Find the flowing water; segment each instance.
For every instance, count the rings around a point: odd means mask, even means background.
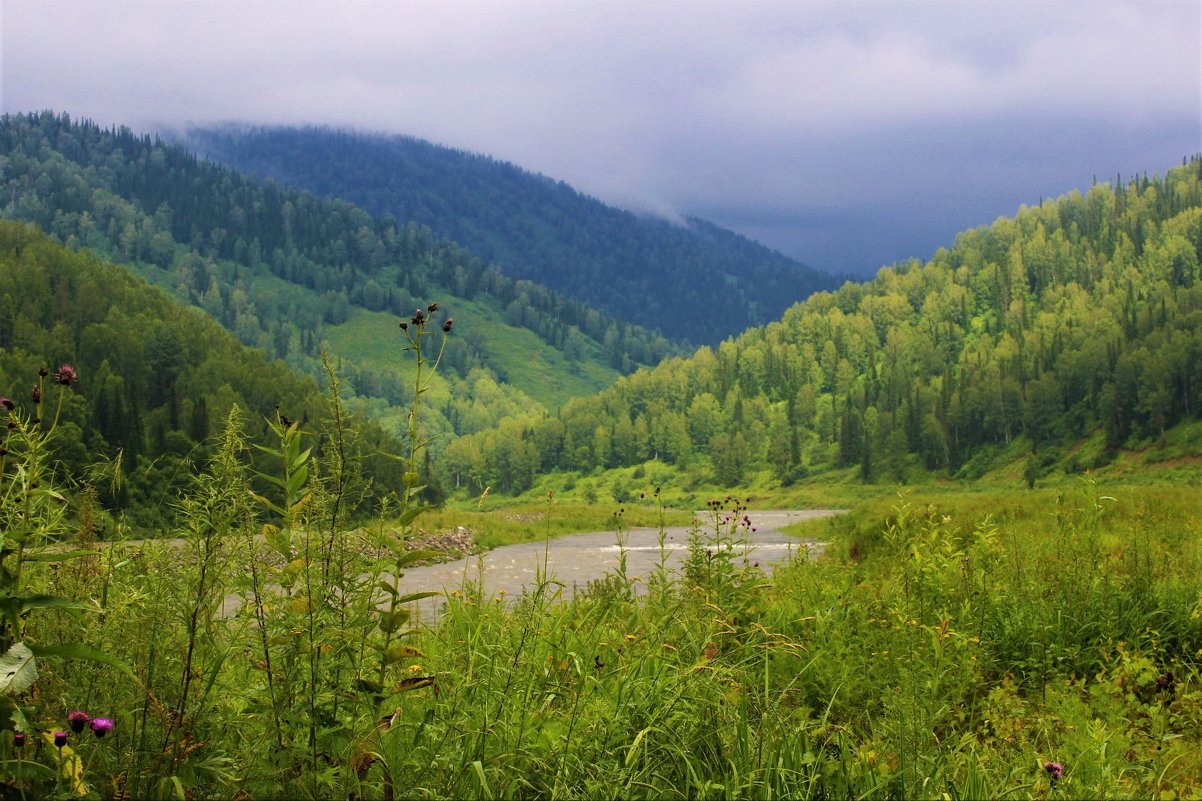
[[[433,591],[439,595],[413,603],[414,617],[428,624],[437,621],[448,593],[463,589],[467,581],[481,588],[483,598],[513,601],[536,588],[540,576],[560,582],[565,599],[617,570],[624,554],[627,577],[644,580],[662,563],[671,574],[679,571],[687,556],[691,531],[688,527],[664,528],[662,547],[659,528],[641,527],[621,531],[591,532],[499,547],[487,552],[453,561],[408,569],[396,584],[402,595]],[[773,565],[804,553],[807,558],[818,556],[826,543],[794,537],[779,530],[789,524],[841,514],[841,509],[746,511],[753,533],[740,528],[735,545],[735,556],[769,573]],[[699,515],[700,537],[707,547],[729,547],[729,537],[724,534],[721,543],[715,543],[711,520],[708,532],[705,527],[706,515]],[[225,597],[221,612],[224,617],[238,613],[245,600],[237,594]]]
[[[466,580],[481,586],[485,598],[501,597],[513,600],[536,588],[540,572],[562,584],[565,598],[614,572],[624,551],[627,577],[646,579],[663,560],[668,571],[679,571],[688,553],[690,528],[670,527],[665,530],[662,552],[658,528],[631,528],[619,534],[615,531],[586,533],[499,547],[486,553],[450,562],[414,568],[406,572],[397,584],[402,594],[432,591],[441,595],[417,603],[417,617],[429,623],[436,619],[448,593],[462,588]],[[785,561],[803,552],[812,557],[820,554],[824,543],[799,539],[779,530],[794,522],[831,516],[843,510],[776,510],[747,512],[753,532],[740,531],[735,554],[769,573],[774,563]],[[712,541],[714,532],[702,529],[702,539]]]

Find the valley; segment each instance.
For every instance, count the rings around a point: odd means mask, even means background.
[[[783,310],[751,328],[763,275],[730,270],[733,331],[669,326],[653,300],[631,302],[628,282],[587,278],[590,291],[613,290],[605,303],[523,278],[418,224],[206,161],[179,145],[50,113],[4,117],[0,138],[0,416],[0,784],[25,797],[183,798],[878,797],[1196,797],[1202,790],[1202,517],[1202,161],[1065,195],[958,235],[929,260],[890,264],[869,281],[776,293]],[[453,560],[411,544],[461,529],[484,552]],[[527,189],[531,176],[461,154],[454,169],[482,168],[481,187],[501,169]],[[316,135],[329,149],[366,147],[360,139],[274,131],[257,145]],[[783,263],[717,232],[724,244],[697,261],[733,259],[726,247]],[[600,219],[624,221],[634,242],[649,229],[570,195]],[[721,315],[721,294],[698,273],[698,294]],[[352,175],[361,155],[310,169]]]

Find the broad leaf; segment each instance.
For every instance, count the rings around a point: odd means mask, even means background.
[[[33,685],[37,677],[37,671],[35,661],[35,655],[23,642],[18,642],[9,649],[0,659],[0,694],[9,695],[16,695],[26,691]]]
[[[406,511],[400,516],[399,525],[403,527],[410,523],[420,515],[434,508],[432,505],[419,505],[411,508]]]
[[[397,601],[398,604],[408,603],[429,598],[443,595],[445,593],[438,591],[426,591],[406,595],[399,597]]]
[[[398,568],[403,568],[416,562],[431,559],[435,559],[442,556],[444,552],[433,550],[415,550],[406,552],[397,557],[396,564]]]

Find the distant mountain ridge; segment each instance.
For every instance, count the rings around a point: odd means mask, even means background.
[[[325,128],[242,127],[190,127],[184,138],[189,147],[221,163],[324,195],[348,200],[375,214],[390,214],[402,222],[414,221],[496,263],[508,276],[535,281],[620,318],[634,320],[673,339],[708,345],[778,318],[785,309],[816,291],[835,288],[840,281],[726,229],[693,217],[683,226],[607,206],[564,183],[486,156],[448,148],[412,137],[363,134]]]
[[[679,346],[627,319],[616,319],[529,281],[515,281],[452,242],[436,238],[422,225],[373,217],[351,203],[253,178],[152,137],[47,113],[0,116],[0,217],[33,223],[71,249],[86,248],[163,287],[184,303],[198,306],[246,343],[307,372],[320,375],[319,351],[328,343],[360,409],[395,432],[405,430],[403,410],[412,394],[412,382],[400,365],[397,320],[433,300],[459,320],[426,410],[426,430],[442,435],[483,428],[506,414],[556,408],[571,397],[601,389],[620,374],[680,352]]]

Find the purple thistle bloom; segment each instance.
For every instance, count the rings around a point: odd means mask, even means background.
[[[1062,776],[1063,772],[1063,765],[1059,763],[1050,761],[1044,763],[1043,766],[1044,770],[1049,774],[1051,783],[1054,785]]]
[[[76,709],[68,713],[67,720],[70,728],[75,732],[80,733],[92,718],[83,710]]]
[[[8,398],[9,397],[0,396],[0,405],[7,410],[12,411],[15,409],[15,405],[13,401]]]
[[[66,745],[69,736],[66,731],[56,731],[53,736],[54,738],[54,745],[60,748]]]
[[[55,383],[65,386],[69,386],[78,380],[78,374],[75,368],[71,365],[67,364],[63,364],[56,372],[54,376]]]
[[[26,739],[26,735],[22,732],[15,732],[13,736],[13,744],[14,748],[20,748],[24,746]]]
[[[100,717],[92,719],[91,724],[92,731],[97,738],[102,738],[113,729],[114,723],[111,719]]]

